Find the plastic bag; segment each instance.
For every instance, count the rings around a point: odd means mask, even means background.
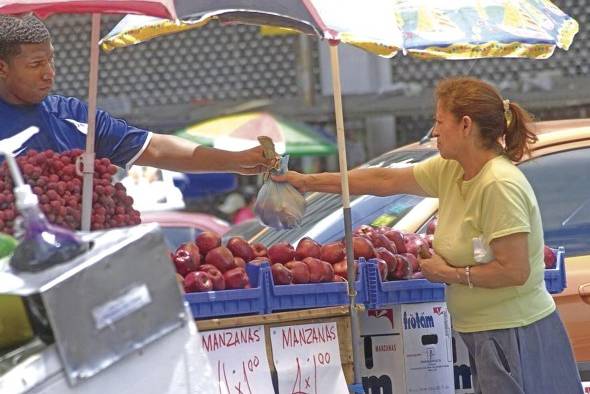
[[[304,215],[305,209],[305,201],[303,195],[296,190],[293,186],[285,182],[274,182],[269,176],[258,193],[255,205],[254,210],[260,221],[267,226],[277,229],[290,229],[299,225]],[[287,172],[288,157],[290,156],[286,155],[281,158],[279,170],[275,171],[276,174],[283,174]]]

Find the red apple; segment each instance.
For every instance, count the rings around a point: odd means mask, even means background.
[[[240,257],[235,257],[234,255],[234,262],[237,267],[240,267],[245,268],[246,264],[245,260],[244,259]]]
[[[387,265],[388,269],[388,272],[394,271],[397,263],[396,259],[393,253],[388,250],[384,248],[381,247],[376,249],[377,257],[385,261]]]
[[[405,247],[404,239],[404,235],[401,231],[393,229],[390,230],[384,233],[385,236],[393,242],[394,242],[397,252],[398,253],[404,253],[407,251]]]
[[[367,259],[375,258],[375,250],[372,243],[367,239],[363,237],[355,236],[353,238],[353,247],[354,259],[358,259],[359,257],[363,257]]]
[[[425,244],[425,243],[421,237],[417,234],[411,233],[409,233],[404,235],[404,241],[406,249],[406,253],[410,253],[417,257],[418,254],[418,250],[421,246]]]
[[[275,285],[286,285],[292,283],[293,276],[290,270],[282,264],[278,263],[271,266],[271,271],[273,279]]]
[[[240,257],[246,262],[253,260],[256,256],[253,248],[244,238],[235,236],[237,237],[232,237],[227,241],[226,246],[231,252],[235,257]]]
[[[244,268],[236,267],[225,272],[223,275],[225,283],[227,289],[241,289],[246,287],[249,283],[248,277]]]
[[[292,245],[286,242],[280,242],[273,245],[268,248],[268,256],[272,264],[281,263],[285,263],[289,261],[294,260],[295,256],[295,251]]]
[[[208,274],[212,281],[214,290],[224,290],[226,286],[225,285],[225,281],[222,273],[214,266],[210,264],[202,264],[199,270]]]
[[[552,249],[548,246],[544,244],[544,258],[545,268],[547,269],[551,269],[555,268],[556,262],[556,255]]]
[[[254,243],[251,245],[253,249],[256,256],[257,257],[263,257],[267,256],[267,249],[265,245],[261,243]]]
[[[299,241],[295,250],[295,258],[298,260],[302,260],[303,258],[310,257],[320,258],[321,245],[314,240],[308,237],[304,237]]]
[[[177,249],[175,253],[176,253],[181,250],[183,250],[189,253],[194,260],[200,262],[200,250],[198,246],[197,246],[195,242],[187,242],[189,243],[184,243],[180,245]]]
[[[309,281],[312,283],[318,283],[322,281],[324,274],[324,268],[321,260],[312,257],[304,258],[302,262],[306,264],[309,269],[310,277]]]
[[[382,247],[388,250],[389,251],[393,254],[397,253],[397,250],[395,246],[395,243],[388,239],[384,234],[380,233],[374,232],[372,236],[371,237],[371,241],[374,247],[377,248]]]
[[[210,264],[215,266],[217,268],[223,273],[227,271],[236,267],[234,260],[234,257],[230,250],[222,246],[218,246],[207,253],[205,260],[206,264]]]
[[[335,276],[340,276],[345,279],[348,280],[347,260],[345,259],[341,261],[334,264],[333,263],[334,272]],[[354,265],[355,275],[358,275],[358,262],[354,260]]]
[[[184,279],[184,289],[187,293],[190,292],[198,292],[209,291],[213,290],[213,284],[211,279],[207,273],[200,271],[188,273]]]
[[[201,256],[197,255],[198,261],[195,261],[194,257],[186,250],[181,249],[176,252],[174,256],[173,262],[175,266],[177,272],[184,277],[190,272],[197,271],[199,267],[200,263],[200,257]]]
[[[333,265],[325,261],[320,260],[321,264],[322,262],[323,273],[321,281],[324,282],[330,282],[333,280],[334,276],[334,270]]]
[[[344,259],[345,254],[344,243],[340,241],[336,241],[338,242],[333,242],[322,245],[320,251],[320,259],[327,262],[331,263],[335,263]]]
[[[415,255],[411,253],[405,253],[403,254],[402,254],[407,260],[409,263],[413,274],[414,271],[415,272],[420,271],[419,263]]]
[[[289,269],[293,276],[292,283],[297,284],[302,284],[309,283],[310,279],[310,274],[309,269],[307,265],[301,261],[294,260],[289,262],[285,263],[285,267]]]
[[[434,218],[429,221],[427,225],[426,234],[433,235],[435,232],[437,225],[437,217],[435,216]]]
[[[200,250],[203,255],[207,255],[209,251],[221,246],[221,237],[217,233],[209,231],[204,231],[197,236],[195,240],[196,245],[198,246]]]
[[[397,262],[395,271],[389,273],[389,280],[404,280],[409,278],[412,274],[412,268],[410,263],[405,256],[400,254],[395,255]]]
[[[353,231],[354,236],[355,235],[358,235],[365,234],[370,236],[374,229],[372,226],[368,225],[362,225],[358,227]]]

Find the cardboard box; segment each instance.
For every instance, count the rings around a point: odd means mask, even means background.
[[[584,389],[584,393],[586,394],[590,394],[590,382],[582,382],[582,384]]]
[[[366,311],[360,315],[360,327],[363,344],[364,363],[362,373],[366,394],[409,393],[454,394],[452,339],[449,314],[445,302],[397,305],[390,308]]]

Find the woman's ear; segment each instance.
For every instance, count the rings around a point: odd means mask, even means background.
[[[473,122],[471,118],[466,115],[462,117],[461,122],[463,134],[464,136],[468,136],[471,134],[473,127]]]

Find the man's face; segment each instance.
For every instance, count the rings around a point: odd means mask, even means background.
[[[6,101],[12,104],[21,105],[30,105],[40,103],[48,94],[53,87],[55,73],[53,53],[53,48],[50,42],[34,44],[20,44],[20,54],[11,57],[8,61],[0,60],[0,96]]]

